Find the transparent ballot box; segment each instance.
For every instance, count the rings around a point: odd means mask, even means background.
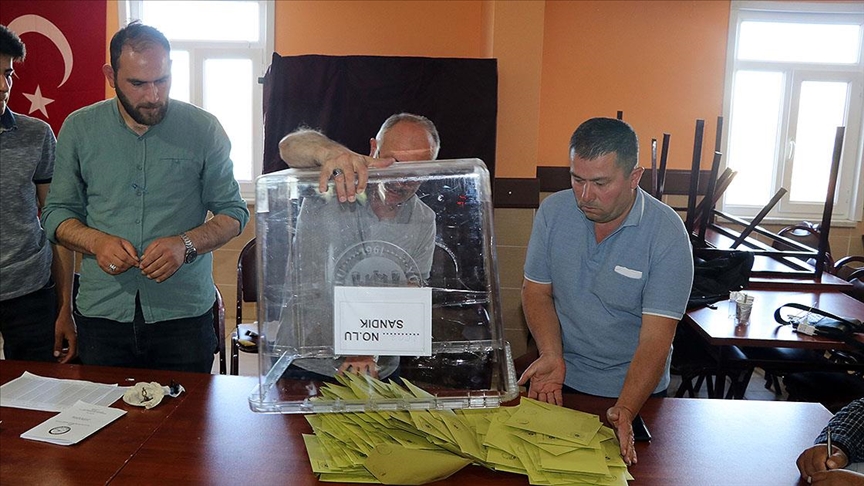
[[[504,337],[494,243],[489,173],[478,158],[429,162],[397,163],[384,169],[370,169],[367,189],[353,202],[338,202],[331,179],[327,194],[319,191],[319,169],[290,169],[262,176],[257,181],[256,210],[259,346],[259,383],[249,399],[253,411],[291,413],[454,408],[490,408],[515,398],[518,392],[510,349]],[[345,374],[359,371],[361,379],[345,380]]]

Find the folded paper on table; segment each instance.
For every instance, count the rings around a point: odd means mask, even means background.
[[[79,400],[76,404],[42,423],[21,434],[21,438],[51,443],[61,445],[73,445],[83,440],[112,422],[126,413],[124,410],[85,403]]]

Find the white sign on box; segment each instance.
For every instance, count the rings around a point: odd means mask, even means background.
[[[431,288],[399,287],[352,287],[334,286],[334,353],[340,355],[431,356],[432,329],[432,317]]]

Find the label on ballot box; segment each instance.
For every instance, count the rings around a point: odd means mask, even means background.
[[[336,354],[345,355],[431,356],[432,352],[432,302],[430,288],[348,287],[335,286],[334,291],[334,350]]]

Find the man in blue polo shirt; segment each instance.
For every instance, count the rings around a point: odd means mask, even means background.
[[[677,323],[685,311],[693,276],[692,250],[682,220],[672,209],[641,190],[638,185],[643,169],[638,166],[638,140],[631,127],[618,119],[594,118],[579,126],[570,139],[570,168],[572,191],[561,191],[545,199],[536,213],[525,265],[522,300],[528,326],[538,346],[539,358],[527,368],[519,383],[530,382],[529,397],[562,405],[562,389],[618,399],[607,412],[607,419],[615,426],[620,440],[622,457],[629,464],[636,463],[632,421],[651,394],[663,395],[669,383],[671,347]]]

